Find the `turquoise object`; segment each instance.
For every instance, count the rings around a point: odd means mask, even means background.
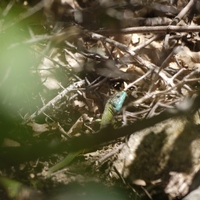
[[[128,94],[124,91],[121,91],[112,96],[107,102],[102,116],[101,124],[101,128],[103,128],[107,126],[111,121],[114,116],[115,113],[120,111],[123,105],[125,99],[127,95]],[[47,176],[49,176],[54,172],[64,167],[70,163],[76,156],[82,152],[82,150],[78,150],[80,151],[71,152],[60,162],[49,169]]]
[[[120,111],[122,107],[124,102],[127,95],[128,94],[124,91],[120,91],[122,92],[119,92],[113,95],[107,102],[105,106],[105,107],[102,117],[101,124],[101,128],[103,128],[107,126],[111,121],[115,114],[116,113]]]

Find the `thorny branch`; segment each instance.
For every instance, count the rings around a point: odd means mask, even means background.
[[[72,84],[66,88],[60,93],[46,104],[41,108],[37,111],[32,114],[26,119],[25,118],[23,122],[21,123],[24,124],[25,124],[34,119],[38,116],[42,114],[44,112],[49,108],[52,106],[53,106],[66,95],[70,92],[76,90],[80,87],[84,85],[85,81],[83,80],[80,81],[76,82]]]

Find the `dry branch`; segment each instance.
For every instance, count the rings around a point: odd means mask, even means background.
[[[199,100],[200,102],[200,96],[195,97],[197,98],[191,99],[186,99],[175,108],[171,109],[168,109],[164,112],[158,115],[148,119],[138,120],[134,124],[130,125],[117,129],[113,129],[113,127],[109,126],[100,130],[100,131],[94,134],[88,135],[82,135],[78,137],[73,138],[64,142],[58,143],[55,142],[43,143],[32,146],[12,147],[2,147],[0,153],[0,160],[5,164],[15,164],[20,163],[25,161],[37,159],[39,157],[48,156],[54,153],[60,153],[66,151],[72,152],[81,150],[87,148],[85,149],[91,148],[109,141],[115,140],[118,138],[130,135],[137,131],[154,126],[156,124],[168,119],[179,116],[189,116],[200,108]]]
[[[66,95],[70,92],[75,90],[79,87],[80,87],[85,84],[85,81],[83,80],[80,81],[76,82],[72,84],[66,88],[60,93],[46,104],[41,108],[37,111],[32,114],[26,119],[25,118],[23,122],[21,123],[24,124],[25,124],[34,119],[41,114],[47,109],[52,106],[53,106]]]
[[[141,33],[158,33],[162,33],[181,32],[200,32],[200,26],[193,26],[195,25],[187,26],[176,26],[170,25],[168,26],[159,26],[151,27],[153,26],[137,27],[133,27],[127,28],[116,30],[103,30],[97,31],[97,33],[102,34],[124,34]]]

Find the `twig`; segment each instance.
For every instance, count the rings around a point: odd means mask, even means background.
[[[99,164],[102,164],[112,156],[117,153],[117,152],[123,148],[124,144],[124,143],[120,145],[116,148],[110,152],[108,153],[98,160]]]
[[[139,56],[138,55],[137,56],[135,52],[131,50],[125,45],[121,43],[111,39],[99,34],[86,31],[84,32],[89,35],[90,35],[91,38],[98,40],[103,40],[115,46],[121,50],[128,53],[128,54],[132,56],[141,63],[148,68],[155,71],[157,74],[159,70],[159,68],[157,66],[152,63],[151,63],[148,61],[146,61]],[[165,72],[160,72],[159,75],[160,76],[167,82],[168,82],[168,79],[165,74],[167,73]]]
[[[148,40],[142,44],[137,46],[138,47],[136,47],[131,50],[135,52],[140,50],[151,43],[152,42],[160,37],[160,35],[155,35]]]
[[[15,21],[14,19],[14,22],[3,29],[3,31],[4,31],[9,28],[23,20],[27,18],[28,17],[29,17],[34,14],[40,10],[44,7],[44,2],[42,1],[38,3],[34,6],[30,8],[25,12],[21,14],[20,13],[19,19],[18,17]]]
[[[78,87],[80,87],[85,84],[85,81],[83,80],[76,82],[72,84],[68,87],[66,88],[59,94],[51,100],[45,105],[37,111],[35,112],[31,115],[29,115],[31,116],[27,118],[29,119],[24,119],[24,122],[23,120],[22,124],[26,124],[28,122],[32,120],[36,117],[43,113],[43,112],[51,106],[55,104],[58,101],[63,98],[66,94],[75,89]]]
[[[148,72],[139,78],[135,81],[125,86],[125,90],[124,88],[125,91],[132,87],[134,87],[132,86],[144,79],[151,73],[153,72],[150,70]]]
[[[163,95],[167,94],[170,95],[170,93],[174,95],[174,94],[178,94],[178,92],[174,90],[173,89],[177,88],[182,85],[183,85],[188,82],[191,82],[200,80],[200,78],[188,79],[192,76],[195,76],[193,75],[200,73],[198,72],[200,71],[197,70],[193,71],[189,74],[186,76],[185,76],[183,80],[179,82],[175,85],[174,86],[162,91],[157,91],[149,93],[148,93],[144,96],[142,98],[138,99],[135,101],[130,103],[130,105],[137,105],[142,103],[147,100],[151,98],[157,98],[155,97],[159,95]]]
[[[171,52],[167,57],[162,63],[158,71],[155,75],[154,78],[154,82],[156,82],[158,80],[159,76],[159,74],[161,71],[162,70],[169,64],[171,57],[178,53],[182,50],[182,47],[180,46],[176,46],[176,48],[175,46]],[[153,88],[153,83],[152,83],[149,89],[150,92]],[[168,83],[172,86],[174,86],[173,82],[168,81]]]
[[[173,20],[170,24],[171,25],[176,25],[179,21],[180,23],[180,21],[190,9],[191,9],[195,2],[195,0],[190,0],[190,1],[181,11]],[[164,47],[167,48],[168,48],[168,45],[169,41],[168,43],[170,35],[169,33],[167,34],[166,35],[164,41]]]
[[[191,9],[195,3],[196,0],[190,0],[190,1],[181,11],[174,19],[171,23],[173,25],[177,24],[186,14],[188,12],[190,11],[188,10],[192,10]]]
[[[161,70],[159,70],[160,68],[152,63],[148,61],[141,58],[141,57],[137,55],[135,56],[139,63],[140,63],[145,66],[149,69],[154,71],[156,73],[167,83],[171,85],[170,78],[167,77],[172,77],[165,71],[158,72]]]
[[[97,33],[104,34],[124,34],[141,33],[150,33],[148,32],[155,33],[162,33],[179,32],[200,32],[200,26],[193,26],[195,25],[187,26],[176,26],[171,25],[167,26],[159,26],[151,27],[153,26],[137,27],[133,27],[121,29],[116,31],[117,30],[105,30],[97,31]]]
[[[130,135],[137,131],[143,130],[170,118],[180,116],[184,116],[189,114],[198,110],[200,106],[199,101],[200,103],[200,96],[195,97],[197,98],[191,99],[187,99],[180,104],[177,108],[167,110],[158,115],[151,118],[137,121],[133,124],[119,128],[120,129],[114,129],[110,126],[107,127],[94,134],[88,135],[82,135],[61,143],[51,143],[51,142],[44,144],[45,143],[40,143],[36,145],[32,146],[6,147],[0,148],[0,156],[1,164],[7,163],[14,164],[23,162],[29,160],[37,159],[38,157],[50,155],[61,152],[66,151],[72,152],[87,148],[91,148],[97,145],[103,144],[103,143],[114,140],[118,138]]]

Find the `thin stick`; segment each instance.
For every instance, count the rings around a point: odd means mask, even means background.
[[[68,87],[66,88],[60,93],[46,104],[41,108],[28,117],[28,119],[24,119],[24,122],[23,120],[22,124],[26,124],[28,122],[32,120],[36,117],[43,113],[46,109],[53,105],[65,96],[66,94],[75,89],[77,89],[77,87],[79,87],[85,84],[85,80],[81,80],[81,81],[76,82],[72,84]]]
[[[104,34],[124,34],[141,33],[150,33],[148,32],[155,33],[178,32],[200,32],[200,26],[193,26],[195,25],[187,26],[176,26],[170,25],[168,26],[158,26],[152,27],[154,26],[135,27],[131,27],[118,30],[106,30],[96,31],[97,33]]]

